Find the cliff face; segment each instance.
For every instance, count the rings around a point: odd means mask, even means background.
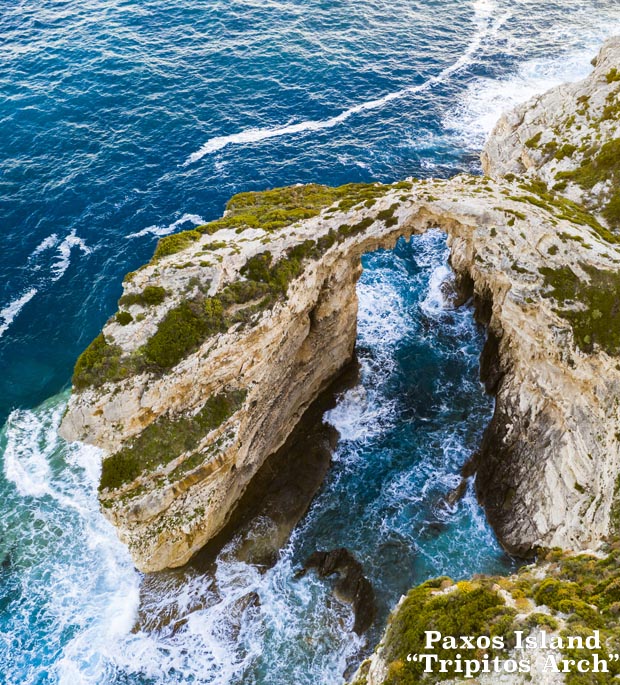
[[[506,297],[499,317],[494,293],[490,332],[481,367],[488,388],[497,392],[496,410],[477,459],[477,490],[502,540],[516,551],[525,552],[534,538],[563,547],[583,548],[587,538],[597,547],[606,531],[618,533],[618,406],[617,389],[620,294],[617,248],[608,253],[614,265],[609,270],[579,257],[574,263],[566,253],[557,268],[550,258],[558,254],[542,232],[532,242],[557,315],[571,322],[572,334],[549,320],[553,335],[545,341],[526,330],[509,332],[504,325],[521,317],[507,309]],[[435,579],[411,590],[394,609],[381,643],[355,674],[352,685],[407,685],[422,682],[522,683],[611,682],[618,678],[618,664],[609,661],[609,672],[598,675],[579,673],[573,663],[569,674],[545,670],[548,657],[592,661],[594,651],[603,659],[620,648],[618,628],[618,549],[603,554],[574,556],[556,550],[511,578],[479,577],[475,581],[455,584],[448,578]],[[620,229],[620,38],[609,40],[594,61],[594,72],[581,83],[561,85],[502,116],[484,148],[481,158],[486,175],[512,183],[517,177],[537,190],[545,201],[562,196],[583,205],[582,222],[591,227],[600,220],[609,230]],[[422,674],[418,663],[407,661],[407,655],[426,652],[419,637],[424,629],[439,629],[446,635],[498,635],[504,637],[507,649],[487,655],[529,660],[531,673],[487,673],[465,680],[448,673]],[[592,635],[596,629],[601,633],[602,649],[514,650],[515,630],[532,635]],[[590,237],[567,236],[556,224],[553,233],[583,247],[590,244]],[[564,360],[557,363],[547,354],[553,346]],[[456,651],[438,650],[440,658],[454,659]],[[615,233],[605,233],[608,243],[619,243]],[[481,658],[479,654],[461,651],[463,658]],[[488,298],[479,309],[484,319],[488,308]],[[593,453],[585,444],[607,446]],[[539,302],[530,295],[525,300],[538,309]],[[549,313],[540,307],[536,316],[545,319]],[[616,282],[609,291],[604,283]],[[573,473],[572,493],[568,473]]]
[[[536,546],[589,547],[609,533],[615,517],[614,496],[620,457],[620,313],[619,238],[580,206],[548,189],[540,179],[555,180],[557,190],[573,196],[594,178],[605,177],[588,196],[611,222],[617,156],[607,167],[620,80],[620,42],[607,44],[589,81],[555,90],[502,119],[484,151],[485,168],[496,180],[463,176],[446,181],[410,181],[392,185],[362,184],[334,188],[312,185],[235,196],[222,220],[161,239],[152,262],[126,277],[119,310],[76,363],[73,394],[60,431],[65,438],[93,443],[106,450],[100,489],[102,508],[128,546],[138,567],[146,572],[181,565],[222,528],[240,496],[265,459],[283,444],[307,406],[353,356],[357,309],[356,288],[362,253],[393,246],[398,238],[439,226],[448,233],[452,264],[463,285],[472,285],[480,314],[490,333],[481,364],[486,385],[497,397],[495,414],[476,459],[478,492],[501,541],[509,550],[526,555]],[[585,145],[598,145],[594,164]],[[549,129],[557,142],[547,146]]]
[[[512,175],[541,179],[548,187],[585,206],[614,228],[620,228],[620,143],[618,139],[620,120],[620,36],[607,41],[593,62],[594,70],[585,80],[576,83],[564,84],[530,100],[501,117],[485,146],[481,156],[485,173],[495,179]]]
[[[597,322],[610,320],[617,284],[613,277],[620,254],[613,236],[573,205],[516,182],[499,182],[464,176],[447,181],[405,182],[391,186],[350,186],[343,189],[299,188],[235,197],[225,218],[199,231],[162,240],[153,262],[127,278],[120,311],[77,362],[72,399],[61,429],[65,437],[89,442],[106,449],[101,486],[101,504],[142,570],[150,571],[183,564],[222,527],[236,501],[263,461],[282,444],[309,403],[352,356],[356,326],[356,284],[363,252],[392,247],[398,238],[438,226],[448,233],[454,269],[472,284],[492,331],[497,410],[479,465],[480,489],[500,538],[510,548],[525,552],[536,545],[588,546],[608,532],[618,455],[620,373],[614,356],[620,347]],[[311,210],[318,215],[272,228],[264,216],[282,217],[289,209],[273,209],[274,193],[281,207],[292,193],[298,206],[310,192],[320,193],[327,208]],[[609,301],[599,302],[589,288],[606,291]]]

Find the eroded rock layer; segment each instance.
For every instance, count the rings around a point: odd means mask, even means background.
[[[589,547],[608,535],[615,525],[620,428],[618,401],[620,394],[620,238],[615,235],[620,156],[616,153],[620,90],[620,40],[607,42],[589,79],[539,97],[501,119],[482,156],[489,178],[461,176],[449,180],[406,181],[392,185],[354,184],[337,188],[309,185],[234,196],[222,220],[161,239],[151,263],[126,277],[119,310],[76,363],[73,394],[60,432],[67,438],[96,444],[105,451],[100,490],[102,508],[129,547],[138,568],[148,571],[181,565],[222,529],[244,490],[267,457],[280,448],[314,398],[352,358],[356,334],[356,283],[361,272],[361,255],[436,226],[447,232],[452,264],[463,290],[474,294],[478,315],[490,332],[480,365],[487,389],[497,397],[495,414],[475,461],[478,493],[501,541],[511,551],[527,556],[536,546]],[[598,217],[569,198],[585,202]]]
[[[447,181],[410,181],[389,186],[301,187],[235,197],[222,221],[161,241],[153,261],[127,278],[119,312],[77,362],[72,399],[61,429],[65,437],[93,443],[106,450],[101,483],[102,508],[128,545],[138,568],[150,571],[183,564],[222,528],[240,495],[267,456],[280,447],[307,406],[352,356],[356,331],[356,285],[362,253],[393,246],[398,238],[439,226],[448,233],[452,264],[462,281],[471,283],[492,334],[497,410],[478,463],[480,491],[501,541],[509,548],[525,554],[536,545],[586,547],[608,533],[618,459],[619,340],[609,332],[620,284],[615,276],[620,255],[615,237],[577,206],[534,185],[461,176]]]

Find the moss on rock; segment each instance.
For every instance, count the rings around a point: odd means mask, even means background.
[[[582,263],[581,268],[588,274],[588,280],[580,279],[569,266],[556,269],[545,267],[540,269],[548,289],[546,296],[555,299],[559,306],[556,311],[560,316],[570,322],[576,343],[581,350],[591,354],[596,344],[608,354],[614,356],[620,355],[620,273],[613,271],[602,271]]]
[[[103,462],[99,489],[102,491],[108,489],[113,490],[132,482],[142,474],[165,466],[183,453],[194,450],[205,435],[228,419],[241,407],[246,395],[245,391],[238,390],[211,396],[196,414],[179,418],[171,418],[165,414],[148,426],[124,448],[107,458]]]
[[[421,663],[406,660],[408,654],[426,653],[424,630],[438,630],[445,636],[478,635],[501,635],[508,650],[514,646],[514,630],[522,630],[526,635],[534,630],[559,631],[561,636],[591,636],[594,630],[600,630],[602,647],[598,652],[601,659],[620,650],[620,628],[617,617],[620,612],[620,551],[616,549],[601,558],[585,554],[574,556],[557,549],[542,555],[540,561],[544,566],[523,567],[518,574],[509,577],[489,576],[476,577],[474,581],[454,584],[447,578],[434,579],[412,589],[390,618],[384,641],[383,656],[389,672],[383,685],[414,685],[454,679],[455,673],[424,674]],[[567,685],[612,684],[620,673],[620,663],[608,661],[610,673],[588,674],[573,672],[566,675]],[[561,651],[566,658],[591,659],[592,651],[566,647]],[[500,588],[525,606],[518,612],[505,604]],[[507,652],[479,649],[468,657],[481,659],[484,655],[506,657]],[[432,650],[441,659],[454,659],[459,650],[444,649],[440,646]]]

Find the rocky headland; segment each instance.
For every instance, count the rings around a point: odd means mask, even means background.
[[[100,487],[101,507],[131,551],[136,566],[145,572],[183,565],[227,524],[240,498],[268,458],[284,444],[311,403],[351,361],[356,341],[357,287],[363,253],[393,246],[398,239],[436,227],[446,231],[461,301],[473,296],[478,316],[489,332],[480,367],[487,389],[496,395],[495,413],[478,454],[472,460],[478,494],[503,546],[519,556],[531,556],[538,548],[595,549],[614,532],[619,513],[617,473],[620,465],[620,235],[620,159],[617,136],[620,113],[620,40],[605,44],[591,76],[582,83],[555,89],[502,118],[483,151],[484,177],[463,175],[447,180],[408,180],[390,185],[353,184],[337,188],[309,185],[236,195],[219,221],[161,239],[151,262],[126,277],[118,311],[78,360],[73,379],[73,393],[60,431],[65,438],[94,444],[105,450]],[[393,616],[384,645],[358,675],[359,683],[415,683],[415,675],[402,660],[403,649],[411,650],[405,629],[396,642],[391,638],[410,599],[403,599]],[[454,592],[446,579],[411,591],[422,607],[440,591],[452,600],[478,591],[499,597],[511,611],[519,612],[498,589],[500,580],[482,580]],[[574,601],[611,611],[611,601],[600,607],[585,589]],[[533,585],[521,598],[538,605],[538,587]]]

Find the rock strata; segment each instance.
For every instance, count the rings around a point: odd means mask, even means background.
[[[473,295],[479,318],[490,331],[481,364],[487,390],[496,393],[496,411],[477,459],[477,489],[490,520],[506,549],[525,556],[537,547],[587,548],[608,535],[616,523],[616,477],[620,463],[620,307],[619,244],[608,209],[613,205],[614,165],[600,191],[601,220],[559,193],[570,194],[571,182],[553,191],[542,180],[549,169],[568,168],[568,155],[547,163],[542,156],[530,165],[503,152],[530,132],[520,120],[541,123],[545,117],[522,114],[500,125],[485,150],[485,166],[496,180],[462,175],[449,180],[411,180],[391,185],[354,184],[338,188],[310,185],[234,196],[221,220],[161,239],[152,262],[126,277],[119,310],[76,363],[73,393],[60,431],[65,438],[96,444],[105,451],[100,488],[101,507],[128,546],[138,568],[148,571],[183,565],[224,527],[239,499],[266,459],[281,447],[310,403],[351,360],[356,339],[357,287],[363,253],[393,246],[398,239],[436,227],[447,233],[452,265],[465,296]],[[595,178],[601,176],[614,112],[598,105],[614,103],[620,59],[617,40],[604,48],[591,79],[570,91],[574,106],[589,92],[592,118],[602,119]],[[590,172],[586,150],[575,153],[571,168]],[[562,110],[572,132],[572,110]]]
[[[609,532],[615,476],[618,466],[618,398],[620,386],[615,344],[595,322],[615,316],[612,304],[592,300],[589,284],[601,280],[613,300],[618,284],[611,278],[620,257],[615,238],[573,204],[522,183],[462,176],[446,181],[415,181],[356,189],[353,207],[341,199],[316,215],[279,230],[243,227],[201,234],[177,252],[159,257],[127,280],[120,310],[133,318],[128,324],[113,317],[76,366],[75,389],[60,431],[66,438],[93,443],[105,449],[100,496],[104,511],[130,549],[137,566],[146,572],[183,564],[223,527],[239,498],[265,459],[283,444],[307,406],[352,357],[355,342],[357,305],[355,286],[364,252],[393,247],[397,239],[438,227],[447,232],[453,266],[460,280],[470,282],[493,339],[493,362],[498,371],[496,416],[486,439],[479,473],[480,491],[493,524],[507,548],[524,554],[537,545],[585,547]],[[142,305],[140,295],[154,290],[167,294],[157,305]]]

